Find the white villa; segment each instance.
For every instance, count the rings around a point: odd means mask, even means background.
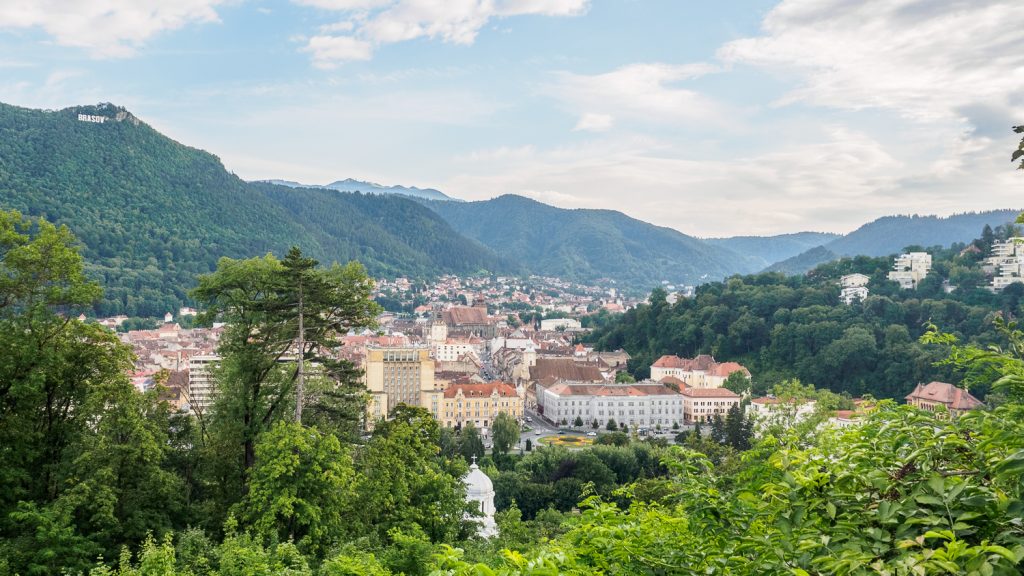
[[[889,280],[897,282],[902,289],[915,289],[921,280],[926,277],[931,268],[932,263],[932,259],[931,255],[925,252],[909,252],[901,255],[897,257],[894,263],[893,269],[888,275]]]

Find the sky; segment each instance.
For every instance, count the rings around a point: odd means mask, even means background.
[[[1024,11],[1017,0],[751,0],[732,2],[661,0],[0,0],[0,101],[39,109],[113,101],[181,143],[211,151],[233,172],[247,180],[280,178],[318,185],[345,178],[436,188],[465,201],[518,193],[559,207],[612,209],[695,236],[765,235],[806,230],[847,232],[876,217],[892,214],[941,214],[1024,206],[1024,177],[1008,159],[1018,142],[1010,127],[1024,122]]]

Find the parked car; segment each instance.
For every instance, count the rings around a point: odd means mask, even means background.
[[[531,422],[533,421],[532,417],[528,416],[525,419],[526,422]]]

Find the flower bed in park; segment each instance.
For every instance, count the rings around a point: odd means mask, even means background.
[[[581,447],[593,445],[593,438],[589,437],[572,435],[560,435],[556,436],[550,436],[541,438],[537,441],[542,444],[553,446],[571,447]]]

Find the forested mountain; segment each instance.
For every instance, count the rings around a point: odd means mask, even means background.
[[[842,237],[838,234],[818,232],[799,232],[772,236],[740,236],[724,238],[711,238],[703,240],[712,245],[724,247],[754,259],[758,262],[759,266],[763,268],[800,254],[813,248],[821,246]]]
[[[633,356],[630,367],[636,377],[646,377],[649,365],[663,353],[692,357],[699,354],[712,354],[720,359],[740,362],[749,367],[761,392],[774,384],[794,377],[823,388],[855,395],[870,394],[878,398],[901,398],[919,383],[935,380],[956,382],[956,376],[947,367],[935,364],[941,349],[918,342],[931,322],[979,346],[997,343],[1000,338],[991,321],[998,315],[1009,319],[1023,316],[1024,285],[1013,285],[999,294],[989,293],[981,266],[986,241],[978,239],[979,251],[963,251],[963,243],[947,249],[932,249],[933,270],[916,290],[902,290],[886,276],[891,264],[889,257],[856,256],[820,265],[804,277],[768,273],[734,278],[697,287],[696,295],[669,306],[663,290],[654,291],[648,304],[641,305],[591,336],[603,350],[623,348]],[[839,300],[839,277],[856,271],[870,276],[870,295],[862,302],[845,305]],[[944,291],[944,280],[956,288],[951,294]],[[985,388],[971,391],[983,396]]]
[[[344,192],[360,192],[366,194],[379,194],[383,195],[394,194],[432,200],[450,201],[455,199],[433,188],[420,188],[413,186],[409,187],[400,185],[385,186],[380,184],[347,178],[324,185],[311,185],[285,180],[268,180],[263,182],[296,188],[318,188],[329,189]]]
[[[767,267],[766,271],[779,271],[791,274],[803,273],[822,263],[844,256],[886,256],[902,252],[906,247],[913,246],[927,247],[946,246],[959,242],[968,242],[977,237],[980,231],[986,226],[994,228],[1013,222],[1020,210],[997,210],[983,212],[959,214],[946,217],[913,215],[889,216],[877,219],[844,236],[823,244],[825,251],[811,248],[804,254],[788,257],[788,261],[779,261]]]
[[[720,279],[735,273],[750,272],[759,268],[757,261],[676,231],[637,220],[617,211],[586,209],[561,209],[516,195],[506,195],[486,201],[468,202],[429,202],[425,203],[461,233],[477,240],[504,255],[528,264],[533,273],[582,280],[609,278],[638,287],[649,287],[666,280],[672,283],[696,284],[709,279]]]
[[[821,264],[840,259],[841,257],[824,246],[817,246],[799,254],[778,262],[776,262],[765,268],[764,272],[778,272],[788,275],[796,275],[803,274]]]
[[[83,243],[88,272],[102,282],[106,296],[96,310],[98,314],[160,315],[186,302],[186,293],[195,283],[195,275],[212,271],[219,256],[246,257],[273,251],[281,254],[294,244],[324,262],[359,259],[372,274],[427,276],[439,273],[470,273],[480,270],[518,270],[481,245],[461,236],[430,210],[405,197],[343,194],[330,190],[294,189],[266,184],[252,186],[227,171],[216,156],[178,143],[158,133],[124,109],[108,104],[44,111],[0,104],[0,208],[17,210],[68,225]]]

